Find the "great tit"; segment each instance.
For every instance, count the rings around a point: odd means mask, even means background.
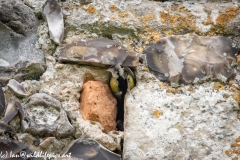
[[[119,64],[112,66],[106,71],[109,71],[109,84],[113,94],[116,96],[117,100],[118,111],[117,116],[117,127],[119,130],[123,130],[124,112],[124,97],[127,91],[132,89],[136,84],[136,79],[134,74],[132,70],[129,68],[125,66],[122,66]]]

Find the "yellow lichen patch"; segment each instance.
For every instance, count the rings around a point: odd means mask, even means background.
[[[190,87],[189,86],[188,91],[194,93],[196,91],[192,88],[194,87]]]
[[[225,88],[223,84],[219,82],[215,82],[213,88],[211,89],[216,90],[223,90]]]
[[[240,142],[240,135],[238,138],[237,137],[235,141],[237,142]]]
[[[161,37],[160,33],[156,31],[152,30],[154,31],[149,31],[148,34],[148,36],[146,40],[149,41],[158,41]]]
[[[141,17],[140,20],[143,21],[153,20],[155,16],[154,17],[154,13],[151,13],[147,15]]]
[[[159,117],[163,114],[161,110],[155,110],[154,113],[153,113],[156,118],[161,118]]]
[[[232,145],[231,143],[231,147],[239,147],[240,145],[240,144],[236,143],[233,143]]]
[[[237,155],[237,158],[240,154],[240,144],[238,143],[240,140],[240,135],[239,138],[238,136],[233,144],[231,144],[231,148],[230,149],[225,151],[225,154],[230,157],[232,156],[236,157]]]
[[[234,157],[234,158],[231,159],[233,160],[239,160],[238,157]]]
[[[182,93],[182,89],[180,88],[173,88],[170,86],[168,86],[167,91],[167,93],[177,94],[178,93]]]
[[[128,12],[120,12],[122,13],[118,13],[118,16],[121,18],[127,17],[129,15]]]
[[[191,13],[187,10],[181,5],[174,5],[176,6],[172,6],[167,12],[166,10],[161,12],[159,16],[162,24],[165,24],[171,28],[171,30],[176,31],[178,31],[182,29],[192,30],[196,30],[196,17],[191,14],[193,13]],[[167,34],[171,34],[171,31],[170,33],[168,32]]]
[[[144,48],[140,46],[136,46],[138,47],[135,47],[135,50],[134,48],[135,52],[140,53],[142,53],[144,49]]]
[[[239,90],[235,92],[232,96],[232,97],[238,104],[240,107],[240,91]]]
[[[238,155],[240,155],[240,148],[236,148],[238,149],[233,149],[233,151],[232,152]]]
[[[117,11],[118,9],[118,8],[115,4],[111,4],[109,7],[109,9],[111,9],[113,11]]]
[[[158,118],[160,117],[159,112],[159,110],[155,110],[154,113],[155,117]]]
[[[231,155],[231,153],[227,150],[226,149],[225,154],[230,157]]]
[[[227,9],[225,13],[220,13],[217,18],[216,21],[217,24],[221,26],[224,26],[229,23],[232,19],[238,15],[238,13],[237,13],[239,8],[230,8],[228,9]]]
[[[145,22],[143,22],[143,25],[145,28],[142,32],[138,34],[139,36],[140,37],[145,40],[144,46],[143,44],[140,48],[143,49],[145,48],[145,45],[147,45],[151,42],[154,41],[158,41],[161,37],[162,39],[162,36],[160,32],[161,31],[159,31],[155,29],[150,28],[149,24],[148,24]]]
[[[166,87],[164,83],[160,82],[158,82],[159,88],[162,89],[166,89]]]
[[[240,55],[238,56],[237,57],[237,62],[240,63]]]
[[[93,14],[96,10],[94,7],[90,5],[90,7],[89,5],[87,9],[85,10],[89,11],[87,12]]]

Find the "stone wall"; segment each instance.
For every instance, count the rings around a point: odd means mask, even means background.
[[[220,35],[233,40],[234,47],[240,48],[240,5],[238,1],[175,1],[163,1],[133,0],[94,0],[83,2],[76,0],[66,0],[59,3],[62,9],[64,22],[64,35],[63,44],[58,46],[50,39],[48,25],[43,19],[42,7],[46,0],[0,0],[0,38],[10,40],[5,42],[1,41],[0,54],[0,83],[3,89],[7,103],[14,101],[19,101],[25,110],[28,106],[29,100],[35,94],[43,93],[51,96],[64,111],[66,123],[62,130],[55,129],[62,137],[54,136],[52,129],[50,135],[35,135],[30,132],[22,133],[19,124],[21,117],[16,117],[8,124],[15,129],[20,140],[32,150],[39,150],[56,153],[61,153],[75,140],[79,138],[89,138],[95,140],[108,149],[122,154],[123,159],[176,159],[180,160],[195,159],[237,159],[239,155],[239,147],[240,126],[239,118],[240,84],[239,65],[240,59],[238,54],[234,68],[237,76],[224,83],[210,80],[195,84],[182,84],[176,88],[165,82],[158,80],[150,71],[144,58],[141,53],[150,43],[155,42],[164,37],[176,35],[194,34],[198,36],[215,36]],[[137,85],[125,95],[125,113],[124,132],[115,130],[105,133],[103,128],[98,121],[83,120],[80,109],[80,98],[84,83],[90,80],[103,82],[107,84],[109,76],[106,68],[89,65],[82,65],[59,62],[59,51],[63,45],[82,40],[84,42],[100,37],[104,37],[115,40],[131,51],[138,53],[141,57],[136,71]],[[27,97],[19,97],[6,85],[10,79],[14,79],[21,83],[27,93]],[[32,30],[17,30],[18,26],[24,26],[29,23],[32,25]],[[66,128],[71,128],[71,135],[62,133]],[[52,114],[48,109],[45,116],[50,118]],[[25,8],[25,12],[17,8],[14,4]],[[3,6],[7,4],[10,9],[5,11]],[[40,145],[33,145],[36,140],[40,140]],[[13,18],[5,20],[9,16]]]

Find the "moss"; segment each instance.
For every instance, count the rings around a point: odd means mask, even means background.
[[[42,64],[36,63],[37,64],[33,63],[29,65],[22,69],[21,68],[21,72],[22,72],[24,76],[23,77],[24,80],[31,79],[33,79],[38,80],[43,73],[45,72],[46,68],[47,67]]]
[[[210,32],[208,32],[204,35],[211,35],[209,36],[217,34],[224,35],[231,35],[232,33],[233,32],[229,30],[223,26],[219,25],[213,25],[209,31]]]

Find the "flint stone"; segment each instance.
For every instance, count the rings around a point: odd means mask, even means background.
[[[14,93],[15,94],[20,97],[27,97],[28,95],[24,87],[19,83],[15,80],[13,79],[11,79],[7,85]]]
[[[37,40],[37,27],[38,23],[36,18],[30,8],[26,6],[20,1],[11,0],[7,1],[2,0],[0,3],[0,37],[3,41],[0,41],[0,83],[4,86],[7,84],[8,80],[12,78],[17,80],[22,81],[26,79],[38,79],[45,70],[44,56],[41,50],[35,48],[35,44]]]
[[[63,39],[64,33],[64,25],[63,16],[62,12],[61,7],[58,2],[57,0],[47,0],[44,5],[43,8],[43,15],[48,24],[49,29],[50,37],[57,45],[61,44]]]
[[[6,153],[1,156],[2,158],[0,159],[16,159],[14,158],[13,158],[13,154],[16,157],[22,157],[22,154],[20,153],[24,152],[27,155],[33,155],[33,152],[23,143],[14,139],[4,137],[0,137],[0,150],[1,150],[3,154],[4,153]],[[35,158],[33,157],[29,157],[26,159],[31,160],[35,160]],[[20,158],[22,159],[24,159],[25,158]],[[19,159],[19,158],[15,158],[18,159]],[[11,154],[8,154],[9,153]]]
[[[78,139],[74,141],[67,147],[66,152],[64,152],[62,153],[66,155],[70,154],[73,158],[74,157],[82,159],[100,160],[104,159],[105,160],[121,160],[120,155],[114,153],[107,149],[97,142],[93,140],[89,139]]]
[[[80,108],[83,119],[86,120],[96,121],[100,123],[101,124],[103,128],[105,133],[107,133],[110,131],[115,129],[116,127],[117,102],[115,98],[114,98],[108,85],[100,81],[88,81],[83,85],[83,89],[82,94],[80,98]]]
[[[24,126],[23,126],[25,131],[34,135],[45,137],[48,136],[56,136],[56,138],[61,138],[69,136],[73,134],[74,133],[74,129],[73,127],[68,120],[65,110],[62,107],[60,102],[52,97],[44,93],[37,93],[30,97],[30,100],[26,103],[25,107],[24,105],[26,115],[25,116],[25,121]]]
[[[1,86],[0,84],[0,117],[3,115],[6,109],[5,96]]]
[[[79,64],[92,65],[102,67],[109,67],[113,65],[120,64],[133,68],[136,68],[138,63],[139,57],[137,53],[128,50],[113,40],[108,39],[104,38],[99,38],[86,42],[78,41],[78,42],[71,44],[65,45],[64,44],[60,50],[59,59],[62,62],[75,63]]]
[[[233,42],[229,39],[225,37],[220,36],[210,37],[203,37],[195,35],[180,35],[176,36],[171,36],[163,38],[156,42],[148,46],[142,53],[146,54],[147,64],[152,72],[155,74],[158,79],[164,81],[168,81],[172,84],[185,83],[192,83],[204,81],[209,80],[219,80],[225,82],[231,78],[235,77],[235,69],[238,49],[232,46]]]

